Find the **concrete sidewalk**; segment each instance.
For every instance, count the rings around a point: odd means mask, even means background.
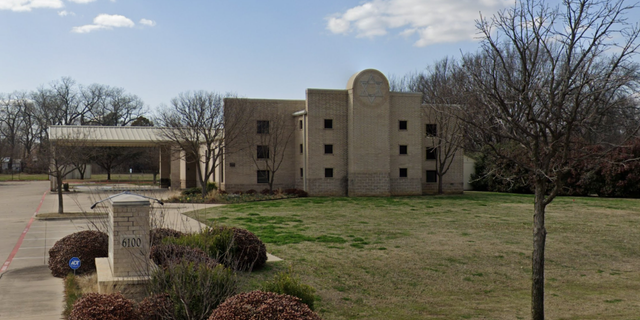
[[[24,236],[23,242],[5,273],[0,273],[0,319],[4,320],[31,319],[60,319],[63,308],[64,290],[63,280],[52,276],[48,268],[48,251],[54,243],[66,235],[83,230],[92,229],[106,230],[106,218],[96,218],[35,220]],[[201,210],[218,205],[192,204],[167,204],[163,206],[155,203],[153,207],[152,227],[162,226],[176,229],[187,232],[194,232],[204,227],[201,223],[182,214],[188,211]],[[65,194],[63,200],[65,212],[86,212],[89,216],[95,211],[107,212],[106,202],[97,206],[95,210],[90,209],[92,204],[120,191],[105,192],[101,190],[92,190],[84,192]],[[49,193],[44,198],[39,213],[46,213],[57,212],[58,204],[57,195]],[[169,192],[161,190],[148,190],[135,192],[143,195],[161,199],[170,196]],[[5,245],[16,246],[17,238],[5,240],[12,242]],[[18,227],[24,229],[26,223]]]

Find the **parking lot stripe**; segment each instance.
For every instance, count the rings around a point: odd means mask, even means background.
[[[33,222],[42,205],[46,195],[48,191],[43,194],[41,201],[35,212],[29,221],[27,225],[21,235],[13,250],[5,262],[0,269],[0,273],[5,272],[13,260],[19,249],[23,241]]]

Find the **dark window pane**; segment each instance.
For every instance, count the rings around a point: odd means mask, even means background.
[[[400,168],[399,171],[399,176],[400,178],[404,178],[408,177],[408,169],[406,168]]]
[[[437,148],[427,148],[426,151],[426,159],[429,160],[433,160],[437,159]]]
[[[269,121],[263,120],[258,120],[257,123],[257,133],[260,134],[268,134],[269,132]]]
[[[303,144],[300,144],[300,152],[302,155],[303,151]]]
[[[333,176],[333,168],[325,168],[325,178],[332,178]]]
[[[433,137],[437,136],[437,124],[426,124],[426,136],[433,136]]]
[[[264,145],[261,145],[257,146],[257,158],[260,159],[268,159],[269,157],[269,146]]]
[[[257,183],[269,183],[269,171],[267,170],[258,170],[257,173]]]
[[[437,182],[437,172],[434,170],[427,170],[426,173],[426,182]]]
[[[327,129],[331,129],[333,128],[333,124],[332,119],[325,119],[324,122],[324,128]]]
[[[300,168],[300,176],[302,179],[303,176],[303,172],[304,174],[303,169],[304,168]]]
[[[403,120],[400,120],[399,123],[399,130],[407,130],[407,121]]]
[[[299,128],[302,129],[303,129],[303,121],[301,120],[299,120]]]
[[[329,144],[325,144],[324,147],[325,150],[324,151],[325,154],[333,154],[333,145]]]
[[[404,155],[408,154],[408,149],[406,145],[400,145],[399,148],[399,154]]]

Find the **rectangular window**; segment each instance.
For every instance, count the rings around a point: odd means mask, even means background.
[[[299,120],[299,127],[302,131],[303,127],[303,121],[301,120]]]
[[[430,136],[435,137],[437,136],[437,124],[426,124],[426,136]]]
[[[437,182],[437,171],[433,170],[427,170],[426,173],[426,182],[430,183],[434,183]]]
[[[429,160],[436,160],[437,158],[437,148],[426,148],[426,159]]]
[[[257,148],[257,159],[268,159],[269,157],[269,146],[265,145],[258,145]]]
[[[303,172],[304,174],[303,169],[304,168],[300,168],[300,177],[303,178],[304,177]]]
[[[324,128],[327,129],[331,129],[333,128],[333,124],[332,119],[324,119]]]
[[[404,178],[408,177],[408,169],[406,168],[399,168],[399,176],[400,178]]]
[[[399,130],[407,130],[407,121],[405,120],[400,120],[399,123]]]
[[[324,153],[327,154],[333,154],[333,145],[331,144],[325,144],[324,147]]]
[[[408,153],[408,149],[407,145],[400,145],[399,148],[399,154],[402,155],[407,155]]]
[[[333,178],[333,168],[325,168],[325,178]]]
[[[257,170],[257,183],[269,183],[269,171],[267,170]]]
[[[269,132],[269,121],[265,120],[258,120],[257,123],[257,133],[260,134],[268,134]]]
[[[300,152],[302,155],[303,151],[303,144],[300,144]]]

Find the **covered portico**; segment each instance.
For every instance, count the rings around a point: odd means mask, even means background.
[[[159,147],[159,170],[161,188],[183,189],[197,186],[197,178],[198,162],[194,159],[190,159],[170,140],[164,135],[161,128],[151,127],[119,127],[97,126],[50,126],[49,131],[49,140],[53,143],[71,144],[75,143],[90,147]],[[54,190],[56,185],[55,177],[50,175],[51,189]]]

